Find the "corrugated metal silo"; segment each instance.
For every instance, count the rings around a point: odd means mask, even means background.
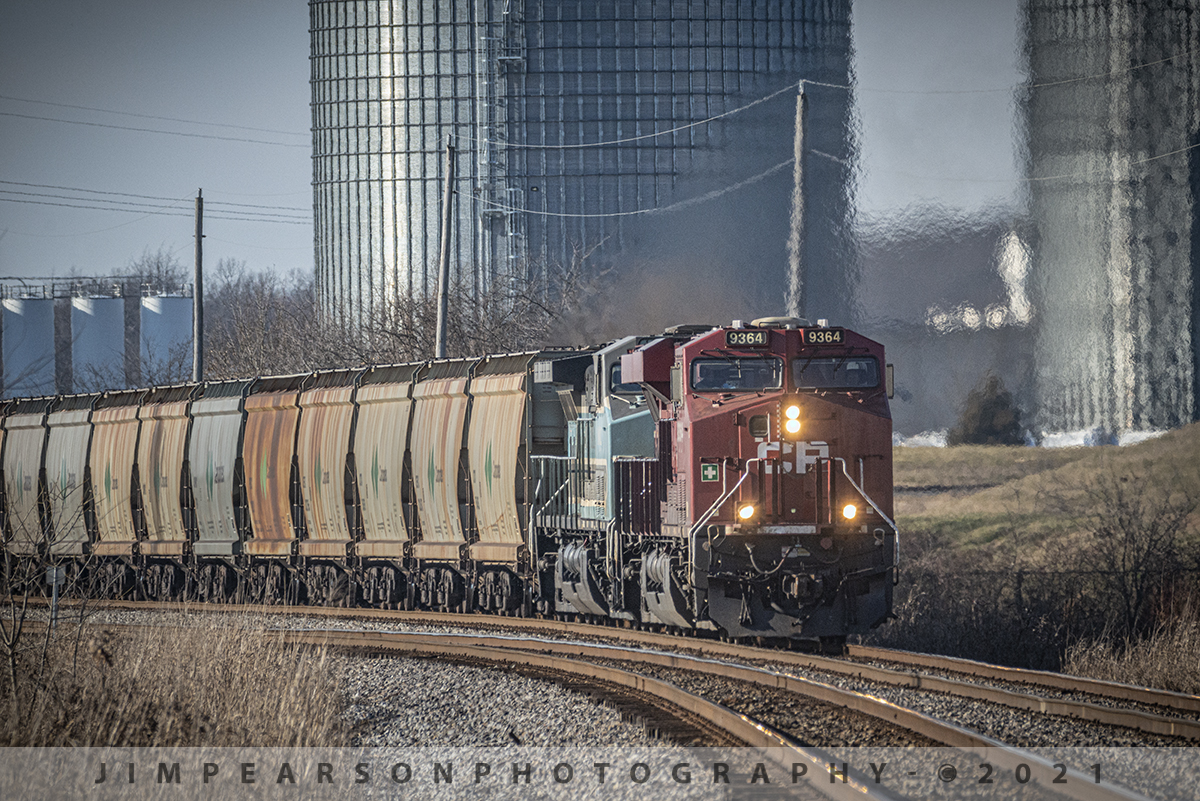
[[[752,284],[772,299],[783,294],[794,114],[794,86],[801,78],[834,86],[810,85],[808,184],[810,217],[805,262],[814,265],[805,280],[824,317],[850,323],[853,281],[847,227],[851,165],[850,0],[704,0],[628,0],[599,4],[586,0],[310,0],[313,104],[315,252],[321,306],[337,319],[358,320],[406,295],[429,296],[436,286],[445,144],[452,135],[457,148],[452,265],[460,279],[478,292],[500,275],[535,275],[593,249],[610,265],[637,265],[665,249],[685,264],[689,257],[734,256],[741,261],[724,265],[730,284]],[[720,224],[692,208],[645,216],[639,213],[694,200],[722,201]],[[711,123],[696,125],[779,91],[773,99]],[[724,196],[726,189],[753,184],[753,189]]]
[[[1035,390],[1040,428],[1049,432],[1099,428],[1107,433],[1176,427],[1200,418],[1200,196],[1200,58],[1195,47],[1200,26],[1200,0],[1025,0],[1024,9],[1031,90],[1025,100],[1028,141],[1029,206],[1038,234],[1034,241],[1032,288],[1037,325]]]

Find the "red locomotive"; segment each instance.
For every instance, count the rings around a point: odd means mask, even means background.
[[[658,412],[658,455],[664,463],[664,500],[659,543],[648,558],[664,592],[647,594],[650,616],[675,625],[696,622],[735,637],[756,636],[834,641],[880,624],[890,612],[897,547],[892,508],[891,420],[888,405],[890,374],[881,345],[849,330],[811,325],[799,319],[768,318],[694,334],[684,342],[663,337],[622,358],[623,380],[643,383]]]

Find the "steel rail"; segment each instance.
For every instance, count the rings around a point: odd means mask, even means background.
[[[288,613],[332,617],[403,618],[419,622],[479,623],[494,625],[527,624],[521,628],[556,629],[566,634],[581,628],[589,634],[621,634],[638,648],[507,636],[331,630],[272,630],[293,642],[339,647],[354,647],[481,659],[503,663],[518,655],[520,664],[534,664],[543,659],[548,667],[566,672],[581,657],[639,662],[712,675],[795,693],[883,720],[960,750],[979,755],[992,764],[1013,771],[1023,764],[1032,768],[1032,778],[1062,794],[1081,801],[1144,801],[1145,797],[1121,786],[1099,786],[1073,768],[1065,773],[1071,780],[1065,786],[1053,780],[1061,775],[1060,767],[1041,757],[973,731],[869,695],[762,668],[684,654],[644,650],[653,640],[674,648],[693,642],[737,659],[753,658],[779,662],[834,663],[859,675],[884,669],[832,659],[721,643],[557,621],[527,620],[481,615],[402,613],[372,610],[138,602],[101,603],[109,608],[169,608],[195,612]],[[635,690],[665,685],[669,697],[683,700],[685,710],[712,703],[672,686],[628,671],[625,680],[612,682]],[[747,724],[769,740],[769,728],[722,706],[728,714],[744,719],[739,730],[747,743],[758,744]],[[789,743],[782,748],[811,764],[822,765],[820,752],[809,752],[774,734]],[[877,788],[851,785],[852,798],[877,797]],[[931,678],[887,671],[928,684]],[[145,628],[129,624],[105,624],[113,628]]]
[[[670,709],[669,713],[684,721],[698,720],[706,727],[754,749],[786,771],[791,771],[795,763],[801,763],[818,773],[826,767],[827,757],[823,752],[799,745],[791,738],[752,718],[666,682],[615,667],[597,664],[554,653],[536,653],[525,647],[515,647],[511,638],[342,630],[299,630],[267,629],[264,633],[277,636],[286,643],[311,647],[395,652],[457,660],[498,664],[511,668],[512,663],[569,676],[592,686],[614,685],[633,697],[648,696]],[[834,801],[862,801],[867,798],[882,801],[902,801],[904,797],[870,785],[849,773],[842,783],[812,787]],[[104,624],[106,629],[139,630],[158,628],[150,624]],[[47,624],[40,621],[29,621],[31,630],[40,632]]]
[[[304,631],[288,630],[279,632],[293,641],[318,645],[370,643],[367,647],[416,653],[467,654],[493,654],[501,661],[517,656],[522,663],[558,666],[564,663],[578,667],[580,658],[621,660],[695,672],[793,693],[880,719],[957,749],[984,756],[990,763],[1015,772],[1020,764],[1028,766],[1035,781],[1077,801],[1145,801],[1145,796],[1119,786],[1100,786],[1075,769],[1066,770],[1067,784],[1054,782],[1063,775],[1061,768],[1042,757],[975,732],[876,697],[765,669],[700,657],[619,646],[525,638],[451,634],[419,634],[388,632]],[[724,711],[719,715],[752,746],[755,731],[769,732],[761,748],[774,737],[786,743],[784,748],[821,767],[821,758],[745,716],[667,683],[619,669],[614,673],[638,689],[657,686],[678,704],[704,704]],[[851,798],[878,797],[876,787],[850,785]],[[608,679],[609,666],[592,664],[598,675]],[[736,719],[744,721],[738,729]]]
[[[984,678],[1062,690],[1082,692],[1105,697],[1167,707],[1183,712],[1200,713],[1200,696],[1051,672],[1013,668],[958,658],[864,646],[850,645],[847,649],[848,656],[941,670]]]

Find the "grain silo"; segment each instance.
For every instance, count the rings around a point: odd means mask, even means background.
[[[403,296],[428,297],[436,288],[445,146],[451,136],[456,149],[451,260],[455,275],[477,293],[501,275],[534,276],[589,250],[612,266],[636,262],[658,249],[739,254],[744,263],[729,266],[729,281],[783,291],[796,86],[802,78],[809,83],[807,286],[820,305],[812,314],[850,323],[853,270],[848,268],[849,181],[852,170],[850,0],[618,0],[311,0],[315,253],[320,304],[335,320],[355,321]],[[727,195],[735,223],[713,225],[688,209]],[[675,216],[639,213],[666,207],[676,210]]]
[[[1027,54],[1031,86],[1026,102],[1031,217],[1036,227],[1032,265],[1033,304],[1036,311],[1035,386],[1040,427],[1051,432],[1098,428],[1107,434],[1179,426],[1198,418],[1197,388],[1200,375],[1200,295],[1200,83],[1200,0],[1026,0]]]

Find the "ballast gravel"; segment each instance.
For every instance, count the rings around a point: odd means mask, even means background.
[[[352,746],[415,746],[494,747],[518,745],[588,747],[661,745],[665,742],[648,734],[642,725],[624,720],[616,710],[593,703],[584,696],[553,684],[498,669],[489,669],[407,657],[384,658],[350,657],[342,659],[342,688],[348,703],[343,718],[353,727]]]

